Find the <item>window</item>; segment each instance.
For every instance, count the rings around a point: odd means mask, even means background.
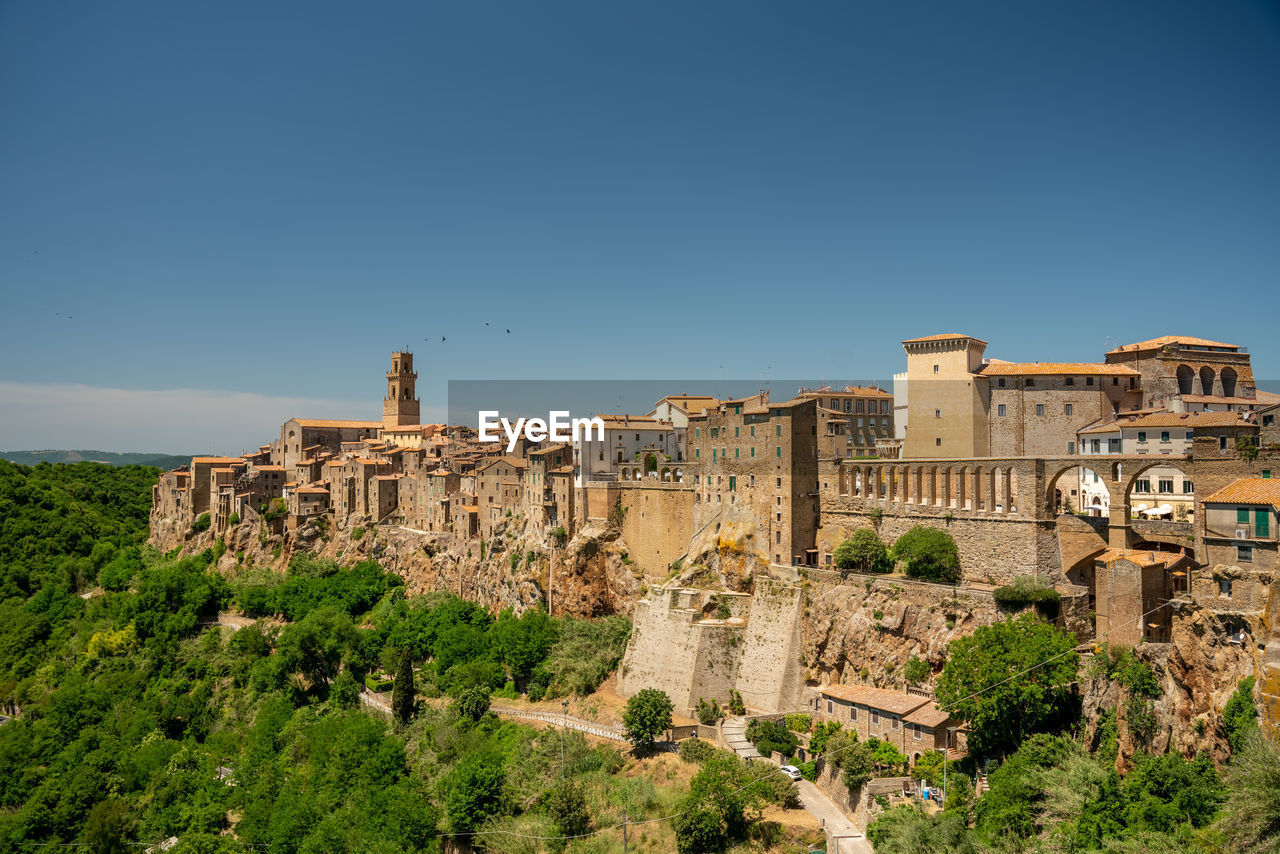
[[[1158,491],[1162,494],[1168,494],[1173,493],[1173,479],[1160,479],[1158,482]]]
[[[735,425],[734,432],[735,438],[738,438],[740,435],[740,428],[736,426]]]
[[[695,459],[700,458],[700,449],[695,449]]]
[[[1261,420],[1262,426],[1272,426],[1274,422],[1274,415],[1263,415]]]
[[[1112,380],[1112,384],[1113,386],[1117,386],[1119,385],[1118,378],[1113,376]]]
[[[933,364],[933,373],[938,374],[939,372],[939,365],[935,364],[934,366]]]
[[[832,700],[828,699],[826,703],[826,710],[829,715],[833,713],[833,704]]]
[[[696,427],[698,428],[695,428],[695,438],[700,438],[700,427]]]
[[[1149,494],[1151,491],[1151,487],[1150,480],[1146,478],[1136,480],[1134,487],[1134,492],[1137,493]]]
[[[781,489],[782,485],[782,481],[781,477],[777,477],[779,478],[776,478],[776,487],[780,489]]]
[[[850,714],[849,716],[851,721],[857,721],[858,715],[856,706],[850,705]]]
[[[872,725],[880,723],[880,715],[878,710],[872,709],[870,713],[870,721]]]
[[[1137,442],[1141,443],[1145,443],[1147,441],[1146,432],[1144,431],[1139,431],[1137,434]]]
[[[775,425],[775,434],[776,436],[780,436],[782,435],[781,426],[782,425],[779,424]]]
[[[1232,594],[1232,579],[1225,578],[1218,579],[1219,592],[1220,596],[1227,598],[1231,598]]]
[[[750,436],[754,437],[755,435],[755,426],[751,425],[749,429],[750,435]]]
[[[1042,404],[1036,404],[1036,416],[1043,416],[1045,412],[1044,405]]]
[[[998,404],[997,409],[997,416],[1006,416],[1006,404]]]
[[[913,724],[913,739],[917,741],[922,740],[922,727],[918,724]]]
[[[1184,494],[1194,494],[1194,485],[1192,481],[1184,478],[1182,485],[1182,490]]]
[[[941,437],[935,438],[935,446],[941,447],[941,438],[939,438]]]
[[[781,531],[777,531],[776,533],[775,531],[775,542],[780,544],[781,542]]]
[[[1219,436],[1219,450],[1223,451],[1227,450],[1227,436]]]
[[[1035,383],[1034,379],[1029,378],[1024,381],[1024,387],[1034,387]]]
[[[776,457],[779,458],[782,456],[781,453],[781,446],[776,446]]]
[[[1065,386],[1074,386],[1074,377],[1065,377]]]
[[[1170,431],[1161,431],[1161,436],[1160,440],[1162,443],[1166,443],[1170,442]]]
[[[1100,439],[1091,439],[1090,442],[1090,452],[1095,454],[1100,453]]]
[[[754,458],[755,454],[755,450],[756,450],[754,446],[753,445],[750,449],[750,457]]]
[[[999,378],[997,382],[998,388],[1002,388],[1006,387],[1006,382],[1005,378]]]
[[[1087,377],[1086,380],[1086,386],[1093,386],[1094,384],[1094,378],[1092,377]]]
[[[734,414],[736,415],[740,415],[741,413],[741,408],[740,404],[735,406]]]
[[[1067,453],[1070,455],[1075,454],[1075,447],[1076,443],[1073,441],[1067,441]]]
[[[740,448],[735,448],[735,459],[739,458],[740,456]]]
[[[1257,538],[1265,538],[1269,537],[1270,509],[1259,508],[1255,510],[1255,515],[1254,536]]]
[[[1064,407],[1064,414],[1070,417],[1073,413],[1073,404],[1067,403]]]
[[[729,479],[729,491],[736,491],[736,476],[730,474]]]
[[[1271,470],[1267,469],[1261,471],[1261,477],[1264,479],[1271,479]]]
[[[894,730],[898,730],[900,725],[899,718],[893,715],[890,719],[891,723],[891,728]]]
[[[1237,545],[1236,548],[1238,562],[1252,562],[1253,552],[1253,545]]]
[[[941,416],[941,410],[939,409],[935,409],[935,418],[940,418]]]

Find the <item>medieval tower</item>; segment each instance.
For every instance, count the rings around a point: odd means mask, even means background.
[[[420,421],[420,404],[415,394],[415,383],[418,375],[413,369],[413,353],[405,351],[397,351],[392,354],[392,365],[386,376],[388,385],[387,394],[384,399],[382,420],[384,429],[419,425]]]

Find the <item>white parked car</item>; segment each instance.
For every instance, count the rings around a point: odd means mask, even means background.
[[[790,765],[780,765],[780,770],[794,781],[798,781],[803,779],[803,775],[797,767]]]

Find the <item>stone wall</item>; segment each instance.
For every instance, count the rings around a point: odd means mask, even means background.
[[[651,579],[665,579],[673,562],[687,553],[693,532],[693,492],[691,486],[642,481],[621,484],[619,499],[624,512],[621,535],[631,557],[645,576]]]

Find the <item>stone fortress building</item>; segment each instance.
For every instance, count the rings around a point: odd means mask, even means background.
[[[516,447],[479,442],[469,425],[421,424],[412,352],[392,353],[380,420],[289,419],[272,442],[237,457],[203,456],[161,476],[154,489],[153,528],[184,532],[206,512],[216,534],[239,522],[269,525],[290,536],[320,519],[396,528],[407,535],[446,538],[468,553],[516,517],[529,544],[551,551],[604,528],[616,529],[629,559],[656,592],[637,606],[637,627],[684,638],[680,662],[704,661],[713,646],[725,657],[717,679],[750,687],[749,704],[766,711],[818,698],[791,662],[806,613],[784,588],[734,601],[731,618],[750,626],[752,609],[766,608],[768,637],[708,616],[700,596],[661,586],[664,579],[691,561],[713,562],[723,578],[795,580],[798,571],[825,573],[840,542],[867,526],[888,542],[918,524],[947,528],[959,545],[963,588],[977,595],[1027,574],[1059,588],[1076,630],[1131,644],[1176,644],[1191,627],[1221,640],[1223,680],[1254,674],[1271,717],[1280,717],[1280,586],[1275,584],[1279,494],[1268,485],[1280,471],[1279,398],[1256,389],[1247,352],[1235,345],[1170,335],[1113,349],[1099,362],[1010,362],[986,357],[987,342],[964,334],[939,334],[903,341],[907,371],[895,378],[895,393],[864,387],[801,389],[788,400],[772,400],[768,392],[726,401],[707,394],[671,394],[644,414],[604,416],[604,438]],[[628,673],[666,673],[678,705],[690,705],[707,685],[635,649],[628,651]],[[749,650],[782,644],[775,684],[732,640],[745,630]]]

